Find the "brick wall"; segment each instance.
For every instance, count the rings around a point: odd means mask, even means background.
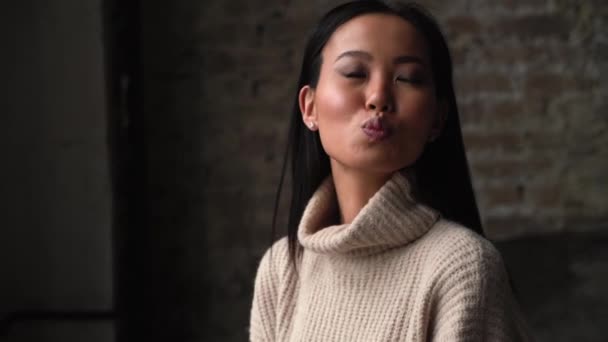
[[[495,1],[492,6],[472,1],[472,11],[466,8],[452,9],[442,19],[455,55],[456,85],[459,98],[465,142],[467,146],[477,194],[488,236],[497,239],[509,239],[517,236],[572,231],[586,231],[605,228],[608,221],[608,183],[602,176],[608,168],[608,151],[602,148],[607,143],[606,82],[600,77],[607,65],[601,56],[606,53],[606,32],[599,29],[606,23],[606,10],[597,3],[566,1]]]
[[[305,36],[320,15],[339,1],[258,1],[182,0],[163,4],[143,3],[145,106],[149,139],[150,198],[155,219],[149,233],[154,244],[151,268],[155,279],[178,293],[166,297],[163,308],[172,312],[163,329],[168,335],[173,328],[183,340],[245,341],[253,278],[258,259],[269,244],[271,215],[286,137],[286,128]],[[604,29],[608,12],[600,1],[457,0],[424,2],[434,11],[446,33],[455,59],[455,77],[462,124],[480,208],[488,237],[503,240],[562,232],[605,231],[608,225],[608,183],[604,175],[608,167],[606,98],[607,82],[600,76],[607,71],[608,37]]]

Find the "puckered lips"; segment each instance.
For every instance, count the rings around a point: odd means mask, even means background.
[[[373,117],[368,119],[363,123],[361,127],[365,135],[366,134],[370,141],[380,141],[387,138],[391,132],[390,128],[384,120],[380,117]]]

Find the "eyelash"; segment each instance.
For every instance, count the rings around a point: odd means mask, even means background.
[[[414,85],[418,85],[423,83],[423,80],[417,77],[407,77],[399,76],[395,78],[395,81],[414,84]],[[362,78],[366,77],[366,73],[362,72],[350,72],[352,73],[347,73],[346,72],[345,77],[350,78]]]
[[[362,72],[350,72],[352,73],[347,73],[346,72],[345,77],[350,78],[362,78],[366,76],[366,74]]]
[[[396,80],[397,81],[409,83],[411,83],[415,85],[419,85],[423,83],[423,81],[421,78],[415,77],[397,77]]]

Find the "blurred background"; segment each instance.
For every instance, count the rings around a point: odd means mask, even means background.
[[[27,0],[0,5],[0,113],[0,149],[4,161],[0,170],[0,270],[0,341],[246,341],[253,281],[258,261],[271,242],[270,225],[299,65],[305,38],[321,15],[342,1],[317,0],[169,1],[70,0],[54,1]],[[457,0],[449,1],[422,1],[437,17],[450,43],[455,65],[455,80],[465,143],[486,234],[502,252],[525,315],[538,341],[602,341],[608,333],[605,318],[608,294],[608,84],[605,77],[608,67],[608,7],[600,0]]]

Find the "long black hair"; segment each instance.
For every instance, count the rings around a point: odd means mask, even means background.
[[[351,19],[364,14],[380,13],[398,16],[410,23],[425,37],[427,42],[437,98],[446,105],[447,115],[441,135],[433,142],[426,145],[425,149],[415,163],[409,167],[413,172],[417,199],[440,212],[443,217],[457,222],[483,235],[482,227],[469,173],[462,137],[452,78],[452,62],[447,44],[436,21],[426,10],[419,5],[411,3],[398,4],[375,0],[362,0],[345,3],[331,10],[321,19],[309,38],[304,53],[298,84],[297,91],[305,85],[315,88],[318,82],[322,61],[322,50],[334,31],[340,26]],[[297,239],[297,230],[306,205],[319,185],[331,172],[329,158],[322,147],[318,133],[308,130],[302,122],[297,92],[291,114],[287,147],[275,203],[272,227],[274,235],[279,204],[288,161],[291,162],[291,182],[292,188],[287,231],[290,259],[295,262],[302,248]]]

